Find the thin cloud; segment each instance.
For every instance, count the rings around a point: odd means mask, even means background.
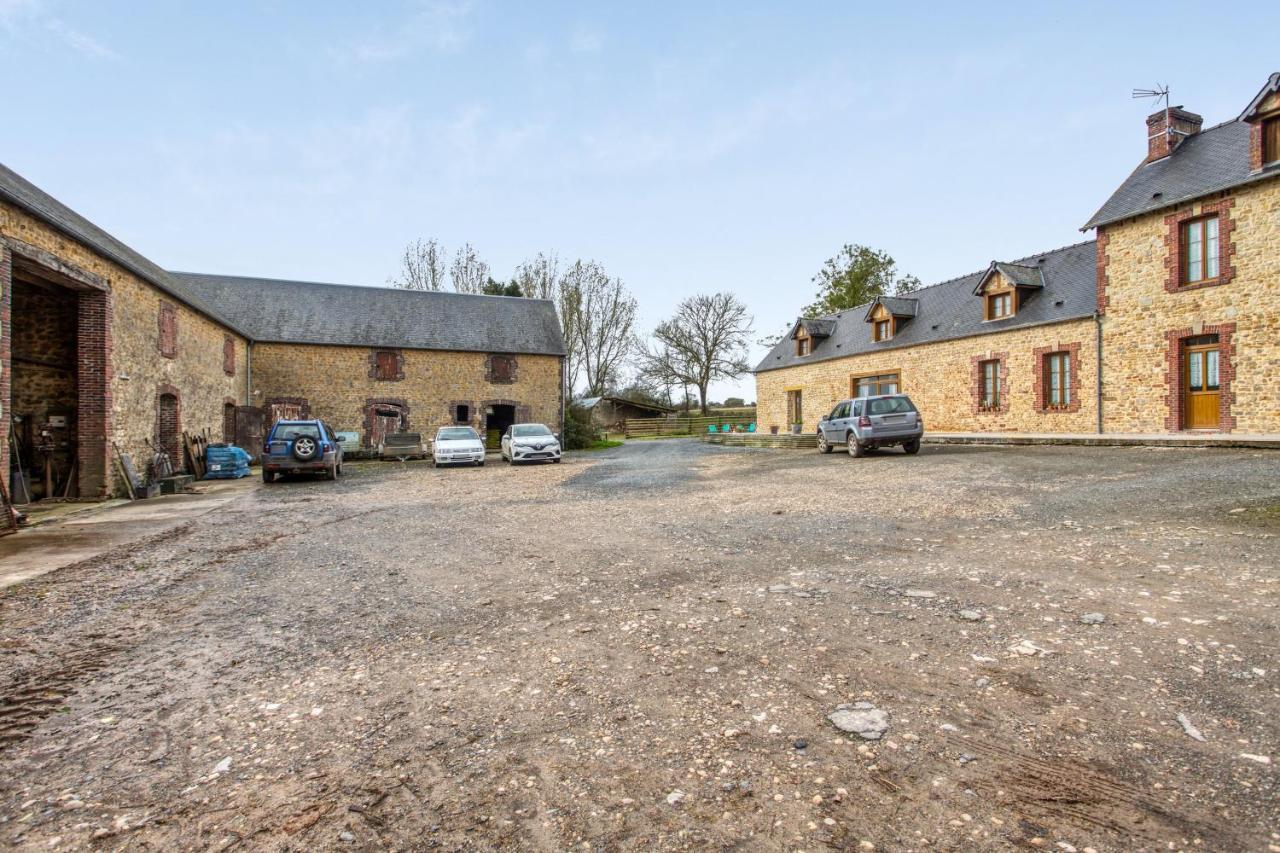
[[[10,35],[27,39],[38,39],[42,33],[52,37],[53,41],[65,45],[82,54],[93,58],[115,60],[120,58],[118,54],[100,41],[68,24],[60,17],[42,0],[0,0],[0,28]]]
[[[604,41],[603,35],[599,32],[580,25],[574,29],[570,39],[570,50],[575,53],[584,54],[593,54],[598,53],[603,49]]]
[[[467,22],[472,8],[469,0],[458,2],[441,2],[437,0],[424,0],[414,4],[414,11],[392,32],[362,38],[352,43],[332,48],[329,53],[336,59],[361,64],[376,64],[398,61],[409,57],[423,50],[430,50],[443,53],[457,53],[470,42],[471,32]]]

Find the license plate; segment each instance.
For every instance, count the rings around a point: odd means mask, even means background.
[[[221,470],[221,464],[211,464],[208,469],[212,471],[217,471]]]

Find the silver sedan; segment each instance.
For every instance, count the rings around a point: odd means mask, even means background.
[[[512,425],[504,434],[501,441],[501,456],[513,464],[528,461],[547,461],[557,463],[561,462],[561,447],[557,436],[544,424],[529,423]]]

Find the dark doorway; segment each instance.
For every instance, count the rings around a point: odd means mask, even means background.
[[[495,403],[486,406],[485,419],[485,443],[488,448],[495,449],[499,447],[503,433],[516,421],[516,407],[512,404]]]
[[[10,459],[9,484],[15,502],[79,496],[78,469],[78,424],[79,392],[77,378],[77,354],[78,292],[31,276],[23,271],[12,280],[11,387],[11,409],[14,444]]]

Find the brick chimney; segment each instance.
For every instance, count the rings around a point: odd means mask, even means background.
[[[1185,110],[1180,106],[1176,106],[1160,110],[1147,117],[1146,121],[1148,133],[1148,163],[1170,155],[1185,138],[1200,132],[1203,122],[1203,117]]]

